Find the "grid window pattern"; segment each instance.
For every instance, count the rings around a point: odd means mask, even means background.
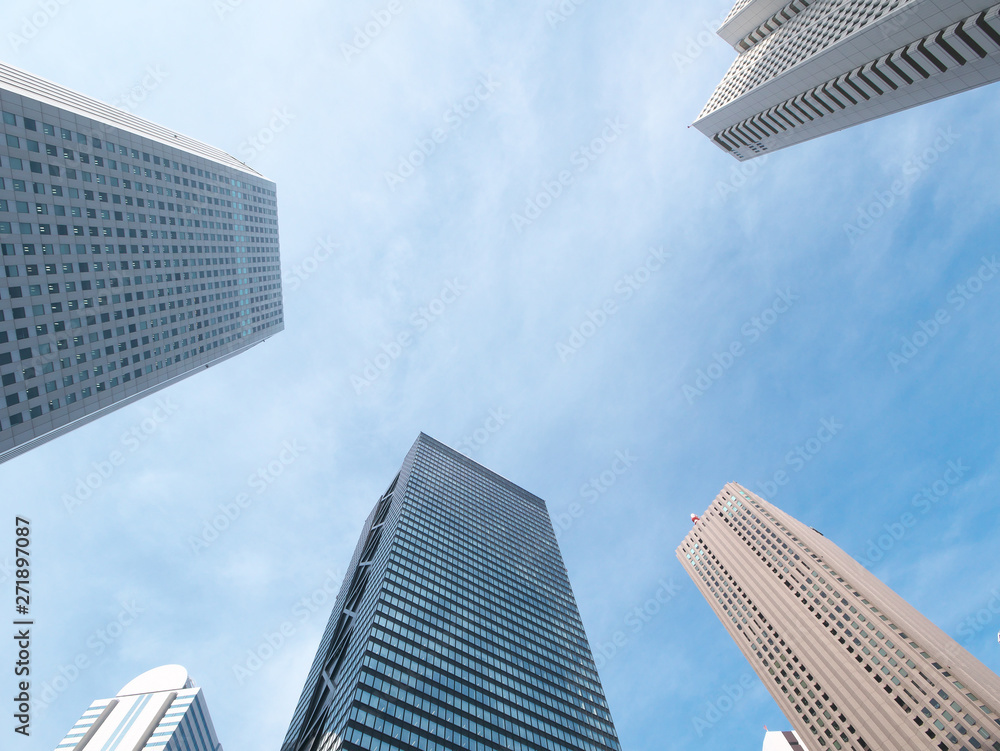
[[[801,140],[803,129],[833,131],[857,109],[863,110],[883,97],[893,98],[906,93],[910,87],[920,88],[932,79],[961,73],[964,67],[989,58],[988,65],[995,67],[1000,59],[1000,4],[908,45],[813,88],[727,128],[712,136],[718,144],[737,155],[746,154],[756,155]]]
[[[780,33],[767,34],[759,41],[740,54],[707,104],[701,115],[717,109],[764,82],[777,76],[799,63],[822,52],[830,46],[867,25],[877,22],[879,18],[901,6],[919,0],[819,0],[795,15],[781,27]]]
[[[400,473],[369,518],[340,596],[287,736],[282,751],[316,751],[330,749],[525,749],[609,751],[620,747],[544,502],[423,434],[412,448]],[[338,647],[338,634],[347,617],[355,622],[351,639],[357,648]]]
[[[861,751],[923,748],[1000,750],[1000,679],[832,543],[737,484],[728,484],[677,550],[678,558],[798,732],[810,747]]]
[[[4,261],[0,274],[0,372],[4,399],[0,406],[0,461],[59,433],[66,425],[113,408],[250,347],[283,328],[276,185],[228,157],[214,160],[211,147],[183,149],[143,135],[157,126],[129,129],[52,104],[53,94],[37,100],[26,95],[25,75],[18,72],[17,85],[0,89],[5,139],[0,140],[0,244]],[[0,84],[6,84],[10,69],[0,63]],[[82,97],[60,90],[75,103]]]
[[[739,55],[694,124],[721,148],[742,160],[1000,79],[1000,23],[997,18],[999,6],[981,2],[953,0],[795,0],[783,7],[757,0],[738,6],[719,32],[735,46]],[[757,23],[761,16],[752,12],[758,7],[763,12],[777,11]],[[742,25],[737,17],[754,16],[750,24]]]

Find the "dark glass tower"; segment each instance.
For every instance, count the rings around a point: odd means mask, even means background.
[[[410,450],[401,469],[367,519],[281,751],[419,750],[619,751],[620,746],[544,501],[422,433]]]

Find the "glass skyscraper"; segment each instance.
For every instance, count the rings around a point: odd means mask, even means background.
[[[222,751],[201,689],[197,687],[181,665],[166,665],[146,672],[131,681],[113,698],[94,701],[57,747],[55,751],[134,751],[138,749],[153,751]]]
[[[0,462],[244,350],[283,329],[275,184],[224,152],[0,62],[0,104],[3,134],[0,140],[0,383]]]
[[[367,519],[281,751],[398,751],[421,750],[618,751],[620,746],[544,501],[422,433],[410,449],[401,469]]]

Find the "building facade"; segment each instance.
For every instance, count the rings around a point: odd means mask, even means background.
[[[766,731],[762,751],[806,751],[797,735],[792,731]]]
[[[0,63],[0,101],[3,135],[0,139],[0,240],[4,273],[0,274],[0,462],[247,349],[283,328],[275,185],[228,154],[9,66]]]
[[[729,483],[676,550],[679,560],[810,751],[829,749],[859,751],[1000,750],[1000,678],[831,541],[736,483]]]
[[[222,751],[202,692],[180,665],[167,665],[148,671],[129,682],[114,698],[94,701],[57,747],[55,751],[134,751],[139,748],[154,751]]]
[[[367,519],[284,742],[281,751],[411,751],[474,750],[618,751],[620,746],[544,501],[422,433],[409,452],[401,469]]]
[[[977,0],[738,0],[717,33],[737,50],[737,58],[695,122],[695,127],[734,157],[744,160],[1000,79],[1000,5]]]

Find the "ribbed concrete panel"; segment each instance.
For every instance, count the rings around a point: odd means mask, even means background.
[[[758,7],[753,3],[742,7],[719,32],[741,52],[695,123],[695,127],[740,161],[1000,79],[1000,5],[974,0],[818,0],[799,10],[805,0],[798,0],[754,30],[739,26],[740,40],[732,32],[739,19]],[[774,109],[785,114],[790,109],[801,123],[774,119]]]
[[[815,0],[757,0],[742,7],[739,12],[731,13],[718,31],[719,35],[730,44],[739,50],[738,46],[741,40],[755,32],[765,36],[777,27],[812,4]],[[770,28],[762,28],[765,24]]]

